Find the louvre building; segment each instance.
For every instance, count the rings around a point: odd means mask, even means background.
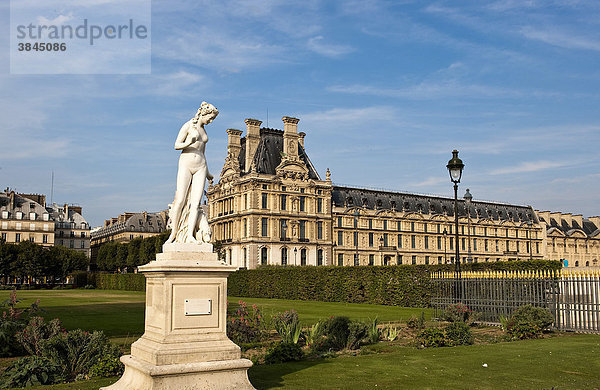
[[[323,180],[310,160],[304,146],[305,132],[298,132],[299,118],[283,117],[284,130],[261,128],[261,120],[246,119],[246,137],[238,129],[228,129],[227,156],[217,184],[208,186],[207,194],[213,239],[222,245],[224,257],[228,263],[248,268],[264,265],[348,265],[440,264],[454,262],[455,245],[459,246],[462,262],[485,262],[544,259],[562,260],[569,267],[597,266],[600,252],[600,217],[585,219],[580,215],[536,211],[530,206],[474,201],[468,193],[458,204],[459,240],[455,243],[454,198],[337,186],[332,184],[329,169]]]

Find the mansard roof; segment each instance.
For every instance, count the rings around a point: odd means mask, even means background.
[[[333,186],[332,199],[334,206],[341,207],[361,207],[369,209],[388,210],[403,212],[413,212],[424,214],[454,216],[454,198],[386,191],[347,187]],[[529,206],[514,205],[499,203],[476,201],[472,201],[469,210],[471,218],[484,218],[499,221],[511,221],[517,223],[537,222],[534,210]],[[458,217],[467,217],[467,212],[464,200],[459,199],[458,206]]]
[[[260,128],[260,141],[253,159],[254,164],[258,173],[275,175],[277,166],[281,163],[283,148],[283,130],[268,128]],[[301,161],[305,163],[308,169],[310,179],[320,180],[320,177],[306,153],[305,149],[298,142],[298,150]],[[246,171],[246,163],[245,159],[246,151],[246,137],[241,139],[241,149],[239,157],[240,168],[243,176]]]
[[[555,229],[563,233],[564,235],[569,236],[576,231],[582,231],[589,237],[596,236],[599,232],[600,226],[596,226],[596,224],[590,220],[585,218],[582,219],[582,225],[581,227],[577,220],[573,219],[570,222],[562,217],[559,222],[555,217],[550,217],[548,222],[542,217],[540,217],[540,221],[545,222],[548,227],[548,233],[551,229]]]

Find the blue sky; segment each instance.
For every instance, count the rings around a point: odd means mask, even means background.
[[[475,199],[533,205],[536,209],[570,212],[590,216],[599,214],[600,156],[600,1],[370,1],[194,1],[152,1],[152,74],[143,75],[9,75],[9,4],[0,4],[0,24],[4,30],[0,43],[0,183],[22,192],[50,193],[51,171],[55,172],[54,201],[80,204],[92,226],[125,211],[160,210],[173,200],[178,153],[172,147],[180,126],[193,115],[204,99],[216,105],[222,113],[207,129],[210,139],[206,152],[212,173],[219,174],[226,154],[226,128],[245,129],[244,118],[258,118],[271,127],[282,128],[282,115],[300,117],[299,129],[307,133],[305,144],[310,157],[323,178],[328,167],[335,183],[452,196],[452,187],[445,166],[455,147],[466,165],[459,194],[469,187]]]

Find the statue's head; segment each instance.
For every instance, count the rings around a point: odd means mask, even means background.
[[[204,125],[212,122],[216,118],[219,113],[218,109],[213,105],[209,103],[203,101],[194,119],[194,123],[199,122]]]

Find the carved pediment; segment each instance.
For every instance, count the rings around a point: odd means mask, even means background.
[[[309,180],[308,169],[304,163],[298,159],[290,159],[284,158],[281,163],[277,166],[276,171],[277,176],[284,178],[304,180]]]

